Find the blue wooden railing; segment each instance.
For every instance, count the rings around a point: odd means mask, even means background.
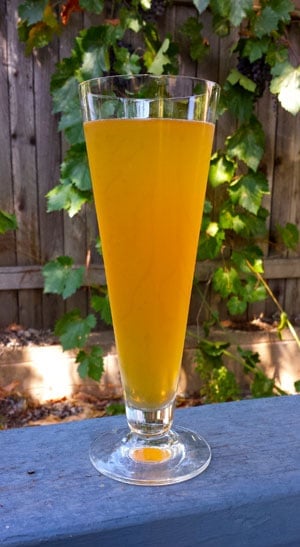
[[[0,545],[19,546],[36,546],[40,545],[86,547],[94,546],[193,547],[237,547],[300,546],[300,396],[290,396],[270,399],[250,400],[178,410],[175,414],[175,422],[192,428],[204,436],[212,446],[213,458],[207,470],[196,478],[177,485],[161,487],[147,487],[126,485],[99,475],[89,461],[88,450],[91,440],[100,432],[112,429],[125,421],[124,417],[103,418],[57,425],[0,431]]]

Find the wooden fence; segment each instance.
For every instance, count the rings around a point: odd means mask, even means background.
[[[62,213],[47,213],[45,194],[57,184],[59,177],[59,167],[66,146],[57,130],[57,118],[53,115],[49,86],[56,62],[68,55],[79,29],[91,23],[88,17],[79,13],[73,14],[71,22],[59,40],[29,57],[24,56],[24,47],[17,38],[17,10],[20,0],[1,0],[0,7],[0,209],[16,214],[20,229],[0,236],[0,328],[15,323],[37,328],[51,328],[64,311],[76,307],[87,313],[89,285],[95,281],[104,282],[103,268],[96,256],[92,255],[91,267],[86,279],[86,287],[65,303],[57,296],[43,294],[42,267],[48,260],[64,254],[72,256],[76,264],[85,264],[90,245],[97,231],[93,208],[89,205],[73,219]],[[272,241],[276,224],[294,223],[300,227],[300,115],[294,117],[281,109],[276,112],[271,97],[265,96],[258,105],[258,113],[267,133],[267,140],[264,165],[272,193],[265,203],[269,211],[269,234]],[[276,297],[293,319],[300,321],[300,253],[280,253],[267,243],[265,249],[265,271]],[[233,36],[220,40],[210,30],[209,13],[204,16],[206,35],[211,45],[210,56],[197,67],[186,54],[182,54],[180,73],[198,75],[223,82],[231,61],[229,52]],[[180,1],[169,7],[161,26],[176,37],[181,22],[196,12],[190,1]],[[276,310],[272,300],[249,308],[248,317],[261,312],[270,317]],[[221,147],[231,122],[225,115],[218,123],[215,145]],[[292,36],[294,50],[300,55],[300,26],[295,24]],[[196,294],[192,301],[190,321],[194,320],[201,304]],[[206,263],[202,270],[203,282],[208,278],[212,265]]]

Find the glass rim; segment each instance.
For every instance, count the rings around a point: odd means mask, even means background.
[[[221,88],[220,84],[212,80],[200,76],[178,75],[167,74],[157,75],[145,73],[139,74],[131,74],[125,75],[119,74],[94,77],[83,81],[79,83],[80,90],[95,82],[110,82],[121,79],[130,81],[131,80],[141,80],[146,78],[153,81],[160,80],[167,80],[174,81],[178,80],[195,82],[195,84],[200,83],[205,84],[208,88],[217,90],[220,92]],[[203,93],[187,94],[177,94],[167,99],[174,100],[183,99],[191,97],[197,97],[203,95],[204,91]],[[145,97],[142,100],[153,100],[153,98]],[[131,97],[130,100],[140,100],[142,99]],[[94,93],[100,97],[102,94],[99,89],[99,93]],[[104,94],[105,98],[109,97],[109,94]],[[92,90],[89,91],[94,94]]]

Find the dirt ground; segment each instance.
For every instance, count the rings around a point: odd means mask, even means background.
[[[120,399],[100,399],[84,392],[78,393],[72,398],[67,398],[39,403],[26,394],[20,392],[18,388],[18,381],[5,385],[0,385],[0,430],[31,426],[47,425],[56,423],[72,421],[118,414],[124,413],[124,402]],[[0,331],[0,354],[4,347],[42,346],[56,344],[58,340],[50,330],[25,329],[19,325],[14,324]],[[201,403],[200,399],[177,399],[177,406],[195,406]]]

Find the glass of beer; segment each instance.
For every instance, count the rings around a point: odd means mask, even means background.
[[[191,478],[202,472],[209,464],[211,457],[210,447],[202,437],[186,428],[172,427],[175,400],[181,365],[206,185],[213,139],[219,88],[215,82],[182,76],[135,75],[99,77],[79,84],[86,142],[105,270],[126,409],[127,425],[97,437],[90,448],[90,458],[95,467],[106,476],[131,484],[160,485],[176,483]]]

